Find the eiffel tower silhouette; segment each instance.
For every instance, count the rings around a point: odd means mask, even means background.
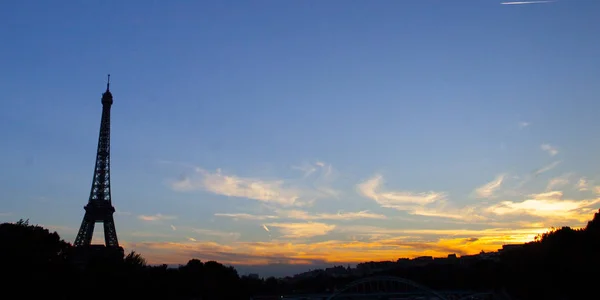
[[[90,248],[96,222],[97,223],[103,223],[104,231],[105,247],[110,248],[114,250],[119,249],[123,251],[119,245],[113,216],[115,209],[112,204],[110,182],[110,117],[111,107],[113,103],[113,97],[110,91],[110,75],[108,75],[106,91],[103,93],[101,101],[102,105],[102,114],[93,179],[88,204],[84,207],[85,213],[79,230],[74,243],[75,248]]]

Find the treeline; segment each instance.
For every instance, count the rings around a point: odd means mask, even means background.
[[[72,246],[60,239],[59,234],[21,220],[16,223],[0,223],[0,265],[4,294],[21,299],[107,299],[246,299],[258,295],[270,295],[275,296],[294,293],[316,293],[331,292],[359,278],[357,277],[334,277],[321,273],[313,277],[299,279],[287,278],[278,279],[272,278],[262,279],[240,276],[234,268],[213,261],[205,262],[195,259],[178,268],[169,268],[165,266],[148,266],[140,254],[131,252],[117,261],[93,261],[85,269],[78,268],[71,263]],[[503,290],[516,299],[595,299],[600,297],[594,282],[600,266],[600,213],[596,213],[593,219],[585,228],[576,230],[566,227],[552,230],[520,248],[501,252],[498,260],[478,260],[467,262],[463,260],[440,264],[434,263],[423,266],[398,265],[376,275],[389,275],[403,277],[437,290],[465,290],[480,291]]]

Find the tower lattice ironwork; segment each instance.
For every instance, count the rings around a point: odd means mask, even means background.
[[[74,247],[81,247],[90,246],[96,223],[103,222],[105,243],[106,247],[115,248],[119,248],[118,240],[113,216],[115,209],[112,204],[111,198],[110,175],[110,115],[113,98],[109,89],[110,85],[110,75],[108,75],[107,87],[101,98],[102,108],[102,113],[95,166],[92,184],[88,204],[84,207],[85,213],[80,228],[74,243]]]

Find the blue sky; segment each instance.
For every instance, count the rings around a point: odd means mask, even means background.
[[[65,240],[73,241],[89,196],[106,74],[112,74],[112,189],[118,235],[125,248],[141,251],[151,262],[182,263],[193,257],[237,264],[338,262],[450,253],[466,254],[497,248],[501,243],[526,241],[551,226],[581,226],[598,207],[600,142],[597,135],[600,86],[598,1],[568,0],[539,4],[503,5],[497,0],[459,1],[121,1],[8,2],[0,13],[0,78],[3,88],[0,113],[0,168],[0,221],[14,221],[22,217],[57,230]]]

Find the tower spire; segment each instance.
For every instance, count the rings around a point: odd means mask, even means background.
[[[109,91],[110,79],[110,74],[108,74],[107,83],[107,91]]]

